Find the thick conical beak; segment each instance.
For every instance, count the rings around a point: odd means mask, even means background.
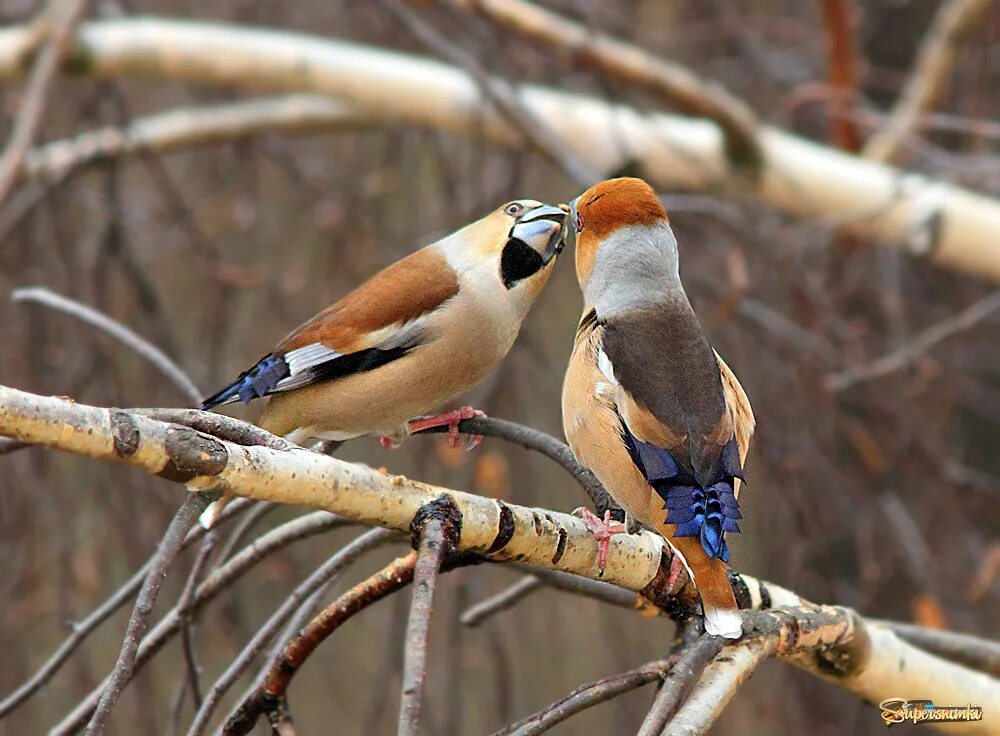
[[[565,244],[567,220],[568,212],[558,206],[542,205],[523,212],[517,219],[510,233],[510,237],[520,240],[537,252],[546,264],[561,252]]]

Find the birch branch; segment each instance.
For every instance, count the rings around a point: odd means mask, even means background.
[[[129,411],[91,407],[62,398],[44,397],[0,386],[0,434],[81,455],[120,462],[185,485],[191,490],[225,489],[239,496],[328,510],[354,521],[408,532],[418,511],[445,495],[462,516],[454,548],[495,560],[510,560],[598,579],[596,542],[581,520],[566,514],[528,508],[424,484],[301,449],[277,450],[261,446],[238,446],[179,425],[170,425]],[[746,632],[777,638],[775,653],[871,702],[916,691],[943,704],[972,702],[984,708],[984,721],[961,725],[972,732],[995,732],[1000,714],[1000,681],[926,653],[902,641],[886,628],[868,623],[849,609],[812,606],[790,591],[743,575],[734,575],[733,584],[742,608],[775,609],[768,618],[750,617]],[[615,535],[603,580],[640,593],[683,617],[690,616],[697,597],[688,579],[668,588],[670,554],[657,534]],[[162,626],[175,631],[179,624],[176,612],[158,626],[138,652],[137,664],[163,643]],[[70,733],[90,709],[85,700],[55,732]],[[222,568],[199,587],[194,606],[202,601],[201,590],[211,587]],[[954,724],[934,724],[950,730]]]
[[[82,23],[66,63],[76,72],[99,78],[145,77],[221,86],[317,93],[338,98],[380,119],[484,137],[502,145],[524,147],[527,139],[490,105],[474,79],[457,68],[428,59],[347,42],[322,39],[301,34],[187,21],[135,17]],[[750,192],[766,204],[929,259],[935,264],[1000,282],[1000,203],[972,191],[846,154],[764,125],[757,130],[765,163]],[[725,189],[737,179],[726,155],[723,132],[714,122],[664,114],[649,114],[591,97],[529,85],[517,86],[518,100],[596,171],[610,172],[632,163],[657,187],[703,191]],[[30,29],[23,25],[0,30],[0,79],[16,77],[22,70],[17,53]]]
[[[504,27],[536,43],[558,51],[618,82],[647,90],[682,111],[713,120],[723,132],[727,157],[737,166],[755,171],[762,166],[763,152],[758,136],[758,119],[750,107],[715,81],[701,77],[686,67],[651,55],[636,46],[591,29],[525,0],[443,0],[445,4],[468,11],[473,11]]]
[[[193,108],[182,108],[135,119],[123,127],[108,126],[34,148],[26,153],[20,173],[26,180],[40,178],[50,182],[61,180],[78,168],[103,160],[146,152],[160,153],[230,141],[276,132],[291,134],[319,133],[376,124],[377,120],[352,105],[316,95],[292,94]]]
[[[42,43],[42,47],[32,68],[14,127],[7,145],[0,155],[0,202],[5,200],[16,180],[23,158],[33,141],[45,110],[48,93],[57,72],[74,28],[87,5],[85,0],[51,0],[43,15],[31,28],[27,39],[22,39],[16,49],[7,49],[22,59]]]

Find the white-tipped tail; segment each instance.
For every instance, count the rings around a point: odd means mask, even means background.
[[[708,634],[720,636],[731,639],[738,639],[742,634],[742,617],[738,610],[719,608],[703,605],[705,620],[705,629]]]
[[[202,513],[199,517],[199,523],[207,530],[212,528],[218,520],[228,500],[226,496],[211,503]]]

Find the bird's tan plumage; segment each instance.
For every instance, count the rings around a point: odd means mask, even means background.
[[[276,350],[284,353],[318,341],[341,353],[346,353],[372,346],[372,337],[385,328],[410,322],[435,309],[459,292],[458,275],[449,267],[444,253],[437,248],[427,247],[419,250],[394,263],[373,276],[359,287],[296,329],[279,343]]]
[[[684,560],[701,594],[709,632],[738,637],[739,620],[725,562],[729,555],[723,533],[738,530],[736,497],[755,422],[747,397],[734,375],[709,344],[685,294],[679,278],[677,244],[658,198],[644,181],[626,178],[603,181],[580,196],[575,203],[577,233],[576,268],[586,303],[563,388],[563,420],[568,442],[581,463],[590,468],[629,515],[661,533]],[[721,504],[709,515],[708,500]],[[693,497],[696,490],[705,497],[700,501]]]
[[[565,241],[567,208],[530,200],[515,200],[479,220],[393,264],[289,334],[273,350],[226,387],[203,402],[203,409],[267,396],[258,425],[301,444],[310,439],[343,440],[374,433],[399,438],[408,434],[410,421],[439,409],[468,391],[494,369],[510,349],[531,306],[547,280]],[[450,427],[458,423],[450,412],[442,422]]]

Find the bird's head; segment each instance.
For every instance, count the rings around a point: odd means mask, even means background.
[[[547,204],[533,200],[516,200],[503,206],[499,211],[510,225],[500,256],[500,277],[506,289],[513,289],[533,278],[548,272],[565,246],[568,224],[568,207]]]
[[[650,297],[661,292],[676,280],[678,284],[677,247],[666,212],[652,187],[641,179],[626,177],[606,180],[588,189],[571,203],[571,216],[576,232],[575,260],[577,277],[589,305],[597,306],[600,301],[610,302],[609,292],[615,292],[615,302],[634,302],[640,300],[640,291],[648,288]]]
[[[528,297],[529,302],[540,292],[565,244],[568,226],[569,208],[565,205],[552,205],[530,199],[520,199],[506,203],[483,218],[467,226],[446,240],[445,248],[452,266],[458,271],[476,280],[495,284],[498,279],[504,291],[514,295]]]

